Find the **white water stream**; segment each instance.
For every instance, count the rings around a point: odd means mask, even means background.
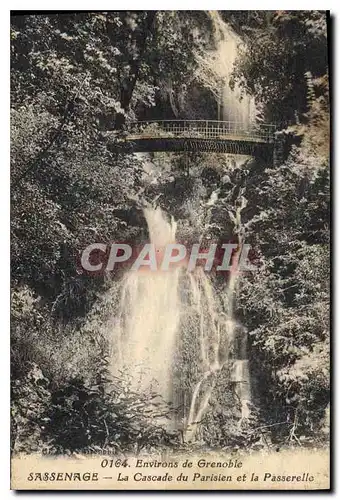
[[[242,40],[222,18],[218,11],[208,11],[207,13],[212,23],[213,29],[213,49],[205,53],[205,55],[197,54],[196,58],[198,63],[197,77],[205,87],[207,87],[214,94],[218,107],[218,114],[217,119],[220,120],[236,122],[242,128],[249,129],[251,124],[255,122],[256,113],[255,102],[252,97],[243,93],[241,87],[236,83],[232,89],[229,84],[235,64],[243,44]]]
[[[233,315],[233,305],[238,273],[231,274],[223,302],[216,292],[208,274],[200,266],[190,273],[182,266],[168,271],[130,271],[124,276],[121,289],[118,321],[114,333],[114,341],[118,347],[117,359],[113,360],[115,369],[125,367],[130,375],[134,389],[143,391],[151,385],[165,400],[175,403],[185,400],[183,416],[186,440],[195,439],[197,424],[204,415],[220,373],[228,362],[232,365],[230,377],[241,406],[241,420],[249,417],[250,386],[249,363],[247,359],[246,334],[237,333]],[[255,108],[253,99],[241,95],[241,89],[236,85],[233,90],[229,86],[229,81],[238,52],[241,41],[216,11],[208,11],[212,22],[215,49],[199,60],[201,81],[212,90],[219,104],[219,119],[235,121],[247,128],[255,118]],[[176,222],[168,220],[159,208],[144,210],[149,232],[150,242],[155,244],[161,254],[165,244],[176,242]],[[196,368],[196,374],[191,375],[189,386],[183,386],[181,371],[186,372],[186,363]],[[178,358],[182,364],[178,367]]]
[[[225,295],[227,303],[224,307],[212,284],[208,274],[200,266],[190,273],[184,266],[165,271],[154,271],[148,270],[127,272],[123,279],[117,325],[114,334],[114,342],[118,345],[119,359],[114,360],[116,369],[126,369],[132,379],[132,388],[137,391],[144,391],[150,386],[167,401],[176,403],[181,397],[183,390],[175,379],[175,358],[184,338],[192,351],[191,363],[196,366],[199,374],[196,380],[188,390],[189,402],[187,413],[184,417],[187,440],[194,439],[197,425],[206,410],[219,373],[230,358],[229,351],[235,342],[232,306],[237,277],[229,279],[229,287]],[[143,211],[148,224],[150,240],[161,253],[165,244],[175,242],[176,223],[172,220],[168,221],[160,208],[152,209],[148,208]],[[234,361],[233,375],[237,393],[240,398],[245,412],[250,397],[249,388],[249,375],[247,371],[247,361]]]

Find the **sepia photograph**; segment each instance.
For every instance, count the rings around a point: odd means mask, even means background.
[[[328,10],[185,10],[47,11],[12,11],[10,16],[11,268],[11,489],[22,490],[330,490],[330,172],[330,39],[332,20]]]

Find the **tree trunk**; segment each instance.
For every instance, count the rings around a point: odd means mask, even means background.
[[[153,25],[157,12],[158,11],[147,11],[145,19],[144,18],[142,28],[136,40],[136,44],[139,49],[138,58],[131,60],[131,68],[128,76],[122,83],[120,100],[121,106],[124,112],[122,113],[117,113],[115,123],[115,129],[122,129],[125,123],[126,116],[125,115],[129,107],[134,90],[139,77],[140,69],[147,46],[148,37],[152,33]]]

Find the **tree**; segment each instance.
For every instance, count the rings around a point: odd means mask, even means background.
[[[327,36],[326,15],[325,11],[274,11],[261,14],[255,10],[251,15],[253,23],[242,25],[241,19],[237,19],[239,29],[248,41],[234,73],[234,78],[240,82],[246,92],[251,94],[260,102],[266,105],[268,121],[280,123],[295,123],[297,119],[301,119],[307,108],[307,100],[308,88],[305,75],[309,72],[316,78],[320,78],[327,74]],[[236,18],[232,16],[232,21]]]

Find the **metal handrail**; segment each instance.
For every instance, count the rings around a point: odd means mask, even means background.
[[[198,119],[192,120],[186,119],[182,120],[176,119],[157,119],[153,120],[137,120],[129,122],[129,124],[151,123],[170,122],[180,122],[184,123],[191,122],[210,122],[222,124],[225,123],[242,123],[242,122],[234,120],[229,120],[225,121],[221,120],[214,120]],[[272,123],[260,123],[258,124],[254,122],[255,125],[264,125],[276,128],[276,125]]]
[[[162,137],[165,132],[166,137],[174,136],[179,137],[196,137],[212,139],[226,138],[242,140],[242,139],[263,142],[274,142],[275,138],[276,125],[264,123],[259,124],[253,123],[248,129],[242,122],[234,121],[202,120],[150,120],[148,121],[135,121],[128,124],[129,133],[138,137],[143,138]],[[156,130],[153,125],[157,125]]]

